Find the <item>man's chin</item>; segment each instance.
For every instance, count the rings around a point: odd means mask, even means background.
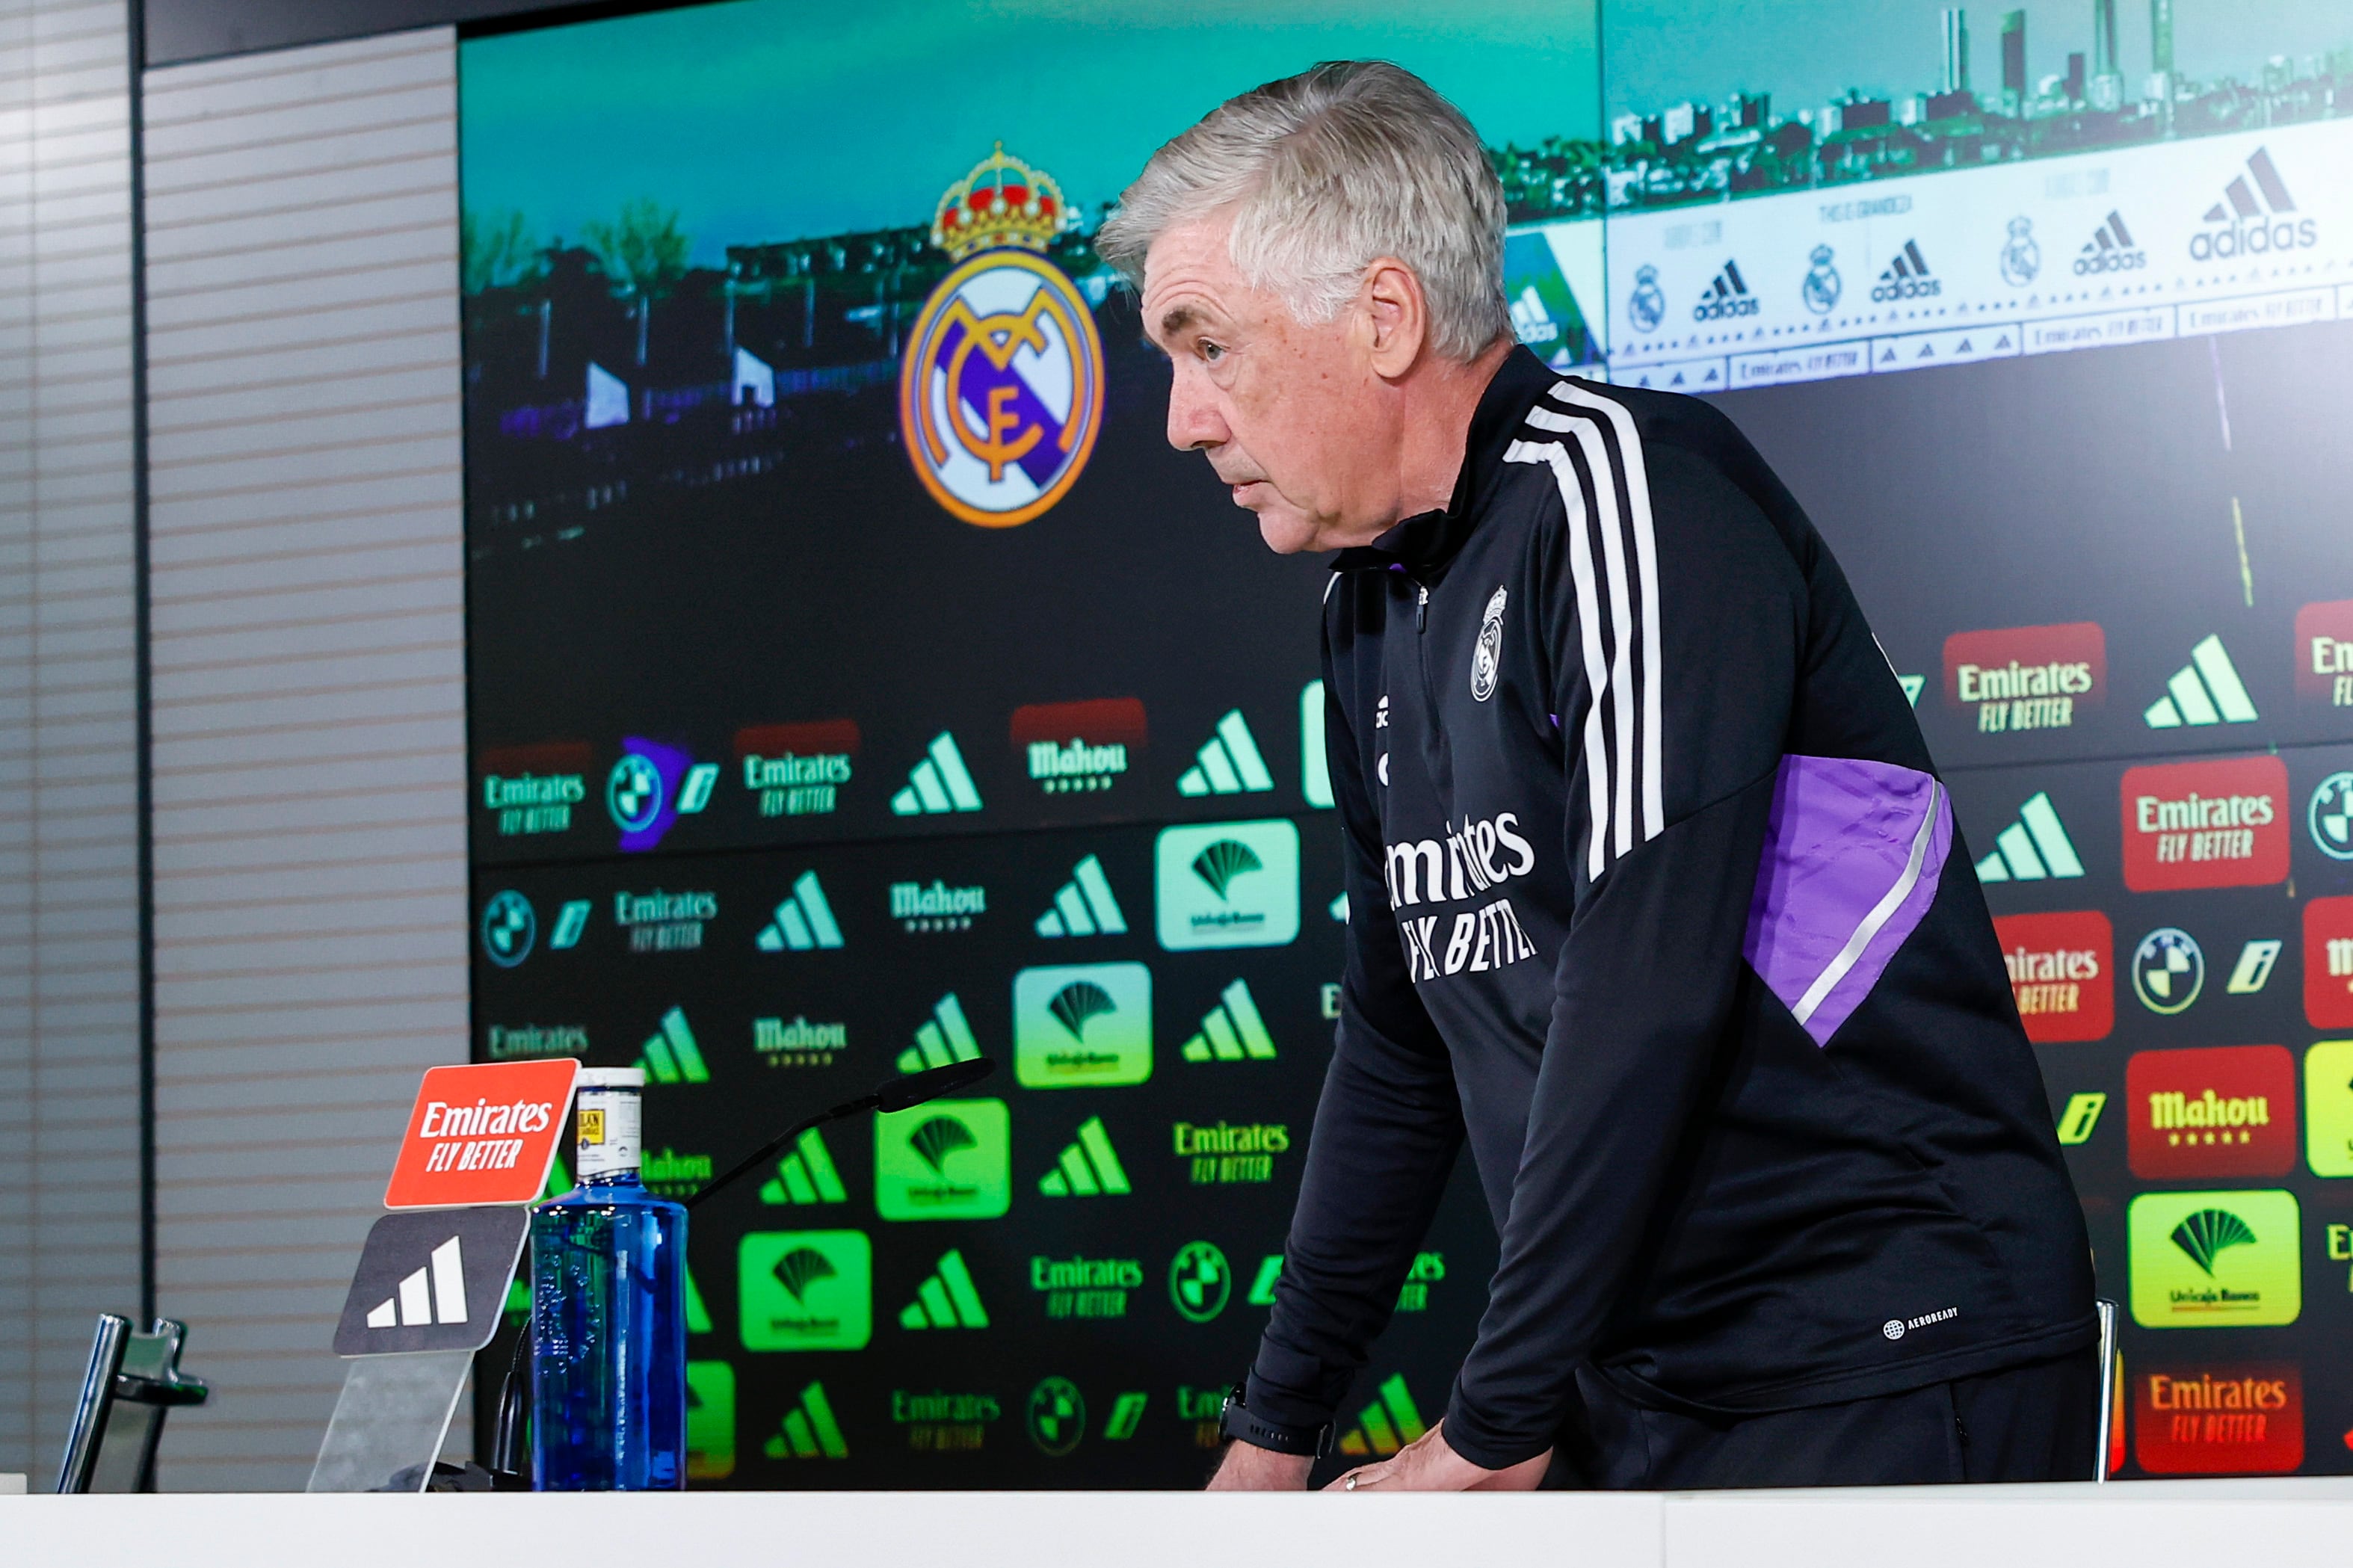
[[[1259,528],[1263,541],[1273,552],[1285,555],[1319,549],[1317,531],[1310,520],[1286,509],[1267,508],[1257,511]]]

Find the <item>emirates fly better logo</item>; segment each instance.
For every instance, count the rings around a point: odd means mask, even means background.
[[[2126,771],[2120,786],[2125,884],[2136,892],[2274,884],[2285,880],[2289,867],[2288,777],[2284,763],[2277,756],[2254,756],[2135,767]]]
[[[2295,687],[2299,701],[2341,709],[2353,709],[2353,599],[2305,605],[2298,612],[2295,631]]]
[[[2114,1020],[2113,929],[2106,916],[2097,910],[2007,916],[1995,921],[2016,1003],[2029,1038],[2037,1043],[2091,1041],[2106,1037]]]
[[[2100,707],[2105,693],[2105,635],[2099,624],[2089,622],[1957,633],[1944,646],[1945,694],[1948,707],[1973,712],[1980,733],[2071,728],[2079,710]]]

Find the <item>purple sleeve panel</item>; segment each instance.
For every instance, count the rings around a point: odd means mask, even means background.
[[[1884,763],[1794,755],[1782,757],[1744,947],[1748,963],[1818,1044],[1824,1047],[1869,994],[1932,904],[1953,836],[1948,797],[1937,780],[1926,773]]]

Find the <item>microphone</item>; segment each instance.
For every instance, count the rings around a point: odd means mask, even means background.
[[[761,1166],[807,1130],[870,1110],[883,1115],[906,1110],[984,1080],[997,1069],[994,1060],[976,1058],[892,1078],[868,1094],[836,1105],[801,1121],[681,1201],[689,1210]],[[528,1489],[530,1481],[522,1469],[521,1453],[527,1400],[521,1380],[521,1370],[532,1344],[531,1323],[526,1318],[501,1387],[493,1440],[491,1470],[495,1489]]]
[[[987,1058],[975,1058],[893,1078],[867,1095],[833,1106],[797,1123],[681,1201],[689,1210],[766,1163],[809,1129],[870,1110],[884,1114],[905,1110],[981,1081],[995,1072],[997,1064]]]
[[[994,1072],[996,1064],[987,1058],[976,1058],[903,1075],[877,1089],[872,1097],[877,1112],[886,1114],[898,1112],[949,1094],[987,1079]]]

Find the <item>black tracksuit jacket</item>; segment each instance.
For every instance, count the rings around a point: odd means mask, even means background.
[[[1577,1370],[1588,1364],[1634,1402],[1685,1411],[1760,1412],[1858,1399],[2033,1361],[2088,1345],[2095,1327],[2087,1237],[1978,885],[1906,699],[1831,556],[1790,495],[1725,416],[1695,399],[1564,380],[1523,348],[1506,359],[1476,409],[1453,501],[1336,559],[1324,618],[1329,766],[1344,829],[1350,929],[1341,1012],[1272,1314],[1247,1388],[1252,1412],[1299,1427],[1328,1421],[1387,1319],[1465,1136],[1503,1242],[1485,1313],[1447,1410],[1445,1437],[1465,1458],[1495,1468],[1540,1453],[1577,1415]]]

